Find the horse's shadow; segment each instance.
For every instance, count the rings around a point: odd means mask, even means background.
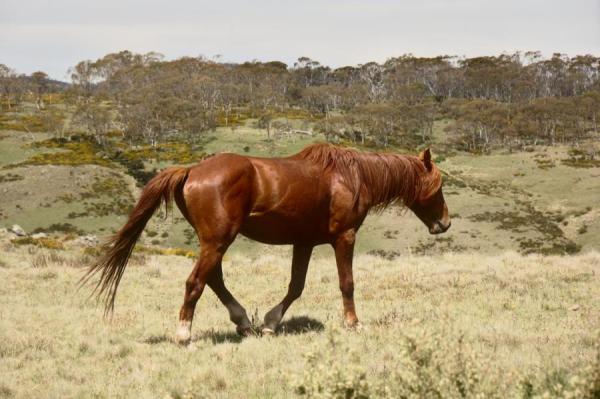
[[[323,323],[318,320],[305,316],[292,317],[280,323],[275,333],[275,336],[286,335],[297,335],[315,332],[322,332],[325,328]],[[233,331],[210,330],[202,332],[191,340],[194,342],[208,341],[215,345],[225,343],[233,343],[237,344],[243,341],[246,337],[240,335]],[[142,342],[147,344],[154,345],[169,342],[174,342],[174,340],[166,334],[148,336]],[[256,327],[257,335],[260,329]]]
[[[307,316],[297,316],[281,322],[276,331],[276,335],[296,335],[309,333],[314,332],[322,332],[325,328],[323,323],[318,320],[312,318]]]

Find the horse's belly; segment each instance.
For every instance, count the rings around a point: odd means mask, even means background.
[[[280,245],[285,244],[311,244],[315,245],[327,242],[326,224],[324,227],[319,221],[319,218],[288,217],[273,213],[258,215],[251,215],[246,218],[241,227],[240,233],[248,238],[264,243]]]

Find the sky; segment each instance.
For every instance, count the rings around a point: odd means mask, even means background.
[[[24,74],[42,70],[55,79],[68,80],[68,69],[83,60],[100,58],[106,54],[126,49],[139,53],[154,51],[164,54],[167,59],[203,55],[210,58],[220,54],[220,61],[232,62],[281,60],[291,66],[298,57],[306,56],[332,67],[363,64],[372,61],[382,62],[389,58],[411,53],[417,56],[455,55],[462,56],[498,55],[504,52],[539,50],[546,57],[558,52],[570,55],[589,54],[600,56],[600,0],[420,0],[416,1],[366,0],[270,0],[159,1],[155,0],[0,0],[0,62]]]

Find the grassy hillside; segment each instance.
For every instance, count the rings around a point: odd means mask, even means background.
[[[303,297],[291,307],[277,336],[238,338],[224,308],[209,290],[199,302],[191,346],[184,348],[173,343],[173,332],[186,278],[198,250],[194,233],[177,211],[165,218],[162,212],[149,223],[125,275],[113,320],[102,322],[101,310],[85,298],[90,289],[75,292],[76,283],[98,252],[93,242],[82,243],[80,236],[90,234],[104,237],[119,228],[138,195],[141,181],[167,165],[194,163],[208,153],[227,151],[259,156],[290,155],[323,136],[293,135],[271,138],[251,120],[236,128],[221,128],[194,142],[167,142],[155,148],[124,144],[117,133],[110,136],[111,146],[106,148],[79,134],[60,141],[47,132],[22,132],[11,118],[12,129],[0,130],[0,228],[19,224],[28,232],[46,232],[47,238],[15,237],[0,229],[0,397],[160,397],[185,398],[216,397],[523,397],[597,397],[600,388],[599,318],[600,164],[583,159],[577,150],[565,147],[536,147],[527,152],[476,155],[451,152],[444,145],[444,121],[435,125],[434,153],[445,174],[444,191],[453,221],[452,228],[444,235],[432,237],[412,213],[395,207],[369,216],[359,234],[355,272],[358,314],[366,328],[359,334],[341,329],[341,302],[331,248],[317,247]],[[239,237],[224,259],[225,280],[258,325],[266,311],[283,297],[289,276],[290,248],[267,246]],[[307,122],[293,120],[299,130],[311,128]]]
[[[476,155],[448,152],[443,144],[445,122],[439,122],[435,129],[437,142],[433,143],[434,152],[438,148],[438,165],[446,171],[445,193],[453,221],[453,228],[444,236],[432,237],[411,213],[393,207],[380,214],[371,215],[362,229],[357,249],[362,253],[370,252],[393,258],[399,255],[437,253],[448,251],[475,251],[492,254],[512,250],[525,253],[565,254],[597,249],[600,236],[600,208],[595,198],[600,198],[600,167],[598,163],[583,161],[577,151],[563,146],[533,148],[531,152],[497,153],[490,155]],[[281,156],[295,153],[309,143],[325,140],[321,135],[290,135],[267,140],[266,130],[256,128],[256,120],[247,120],[245,125],[234,128],[219,128],[192,145],[182,142],[168,143],[158,147],[131,147],[113,137],[117,151],[110,152],[83,137],[73,141],[56,141],[45,133],[29,133],[5,130],[0,135],[0,226],[20,225],[28,231],[39,229],[50,230],[52,225],[68,223],[73,231],[105,236],[120,226],[139,192],[134,180],[169,165],[194,163],[206,154],[224,151],[260,156]],[[196,242],[191,229],[177,211],[166,221],[157,218],[150,223],[144,244],[196,250]],[[257,244],[241,239],[233,246],[233,251],[245,251]],[[310,125],[300,120],[292,120],[298,129],[305,129]]]

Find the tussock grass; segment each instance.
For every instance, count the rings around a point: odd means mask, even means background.
[[[311,264],[304,296],[291,307],[277,336],[239,338],[217,298],[207,288],[197,307],[191,347],[177,346],[172,339],[185,281],[194,261],[181,256],[141,255],[126,271],[112,319],[102,320],[102,311],[82,292],[73,291],[82,271],[58,259],[47,259],[46,268],[31,267],[31,259],[41,251],[28,253],[16,248],[3,257],[8,265],[0,269],[0,303],[0,373],[2,394],[13,397],[161,397],[184,398],[219,397],[396,397],[597,397],[600,370],[597,345],[600,329],[598,293],[600,289],[600,254],[592,253],[568,257],[504,254],[497,256],[454,254],[432,257],[401,257],[392,261],[369,255],[358,256],[355,262],[357,312],[365,327],[359,334],[341,328],[341,302],[333,258],[318,255]],[[239,253],[229,254],[224,261],[225,280],[232,292],[256,320],[284,296],[289,276],[289,260],[282,250],[275,249],[251,259]]]

